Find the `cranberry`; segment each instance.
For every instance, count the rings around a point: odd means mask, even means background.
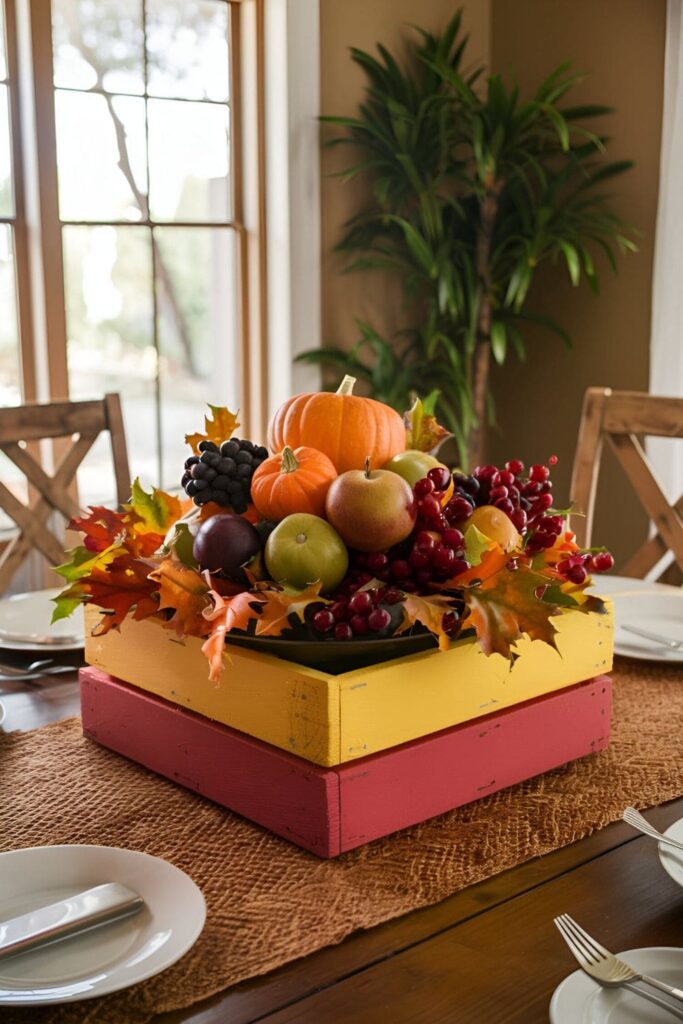
[[[472,505],[464,498],[460,497],[456,497],[451,500],[446,507],[446,513],[448,517],[452,521],[469,518],[473,511]]]
[[[544,465],[536,464],[531,466],[529,476],[531,480],[541,483],[547,480],[550,474],[548,467]]]
[[[327,607],[317,612],[312,619],[312,623],[315,630],[322,633],[328,632],[335,626],[335,620],[333,614]]]
[[[505,469],[517,477],[524,471],[524,464],[521,460],[517,459],[512,459],[505,463]]]
[[[368,617],[359,614],[353,616],[350,621],[350,625],[354,635],[365,635],[369,632]]]
[[[432,562],[435,568],[441,572],[447,572],[451,571],[453,565],[456,560],[455,551],[441,543],[435,549],[432,558]]]
[[[370,629],[374,632],[378,632],[386,628],[391,623],[391,617],[389,612],[383,608],[375,608],[369,616],[367,621]]]
[[[493,488],[502,487],[508,488],[514,485],[515,481],[515,477],[512,472],[505,470],[503,471],[499,471],[492,477],[491,482]]]
[[[432,552],[436,543],[435,537],[427,531],[421,531],[416,535],[414,548],[426,552]]]
[[[428,473],[428,478],[433,484],[435,490],[440,491],[445,491],[448,487],[451,481],[451,474],[445,467],[439,466],[431,469]]]
[[[571,567],[567,574],[568,579],[572,582],[579,585],[584,583],[588,577],[588,573],[586,569],[583,565],[576,565]]]
[[[411,575],[411,568],[408,562],[402,559],[400,559],[393,562],[391,566],[391,572],[393,577],[398,580],[408,579]]]
[[[442,543],[450,548],[457,549],[462,546],[464,539],[463,534],[458,529],[450,528],[444,531],[442,535]]]
[[[373,605],[372,597],[368,591],[361,590],[356,592],[350,599],[348,605],[350,612],[354,615],[366,615],[372,609]]]
[[[429,494],[417,502],[418,513],[423,519],[430,520],[437,518],[441,513],[441,504],[434,494]]]
[[[508,488],[505,486],[495,486],[490,489],[489,498],[492,503],[494,503],[500,499],[508,499]]]
[[[377,573],[385,569],[388,563],[388,558],[386,554],[379,552],[374,552],[367,555],[367,568],[374,573]]]
[[[338,600],[333,603],[330,607],[330,611],[336,623],[344,622],[348,617],[348,605],[346,601]]]
[[[414,487],[413,491],[416,498],[421,499],[431,494],[435,488],[433,481],[428,476],[417,481]]]
[[[593,558],[593,563],[597,572],[606,572],[611,570],[614,565],[614,559],[610,552],[598,552]]]

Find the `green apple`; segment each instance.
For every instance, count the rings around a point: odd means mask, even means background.
[[[430,469],[444,465],[438,459],[428,453],[417,450],[408,449],[395,455],[384,465],[384,469],[395,473],[402,477],[413,488],[418,480],[426,477]]]
[[[348,568],[348,554],[345,544],[335,529],[324,519],[308,513],[294,513],[282,520],[268,537],[265,549],[266,566],[270,575],[275,581],[302,588],[319,580],[325,593],[334,590],[345,576]]]

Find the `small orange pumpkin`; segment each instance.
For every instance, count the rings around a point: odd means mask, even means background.
[[[381,402],[353,395],[354,378],[346,375],[336,393],[320,393],[299,395],[289,399],[276,411],[269,425],[268,442],[272,451],[281,451],[285,445],[295,448],[300,445],[311,445],[328,456],[339,474],[352,469],[362,469],[369,455],[374,465],[381,466],[406,447],[406,432],[402,418],[396,411]]]
[[[334,465],[324,453],[312,447],[298,447],[294,450],[286,445],[281,454],[274,455],[265,460],[256,470],[251,480],[251,498],[256,509],[265,518],[278,521],[295,512],[303,512],[318,516],[324,516],[325,500],[330,485],[337,475]]]

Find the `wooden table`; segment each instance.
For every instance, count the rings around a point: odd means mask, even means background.
[[[158,1016],[155,1024],[247,1024],[251,1022],[314,1024],[479,1024],[547,1024],[549,999],[556,985],[575,967],[552,923],[552,917],[567,910],[615,952],[633,947],[683,944],[683,890],[662,870],[654,843],[619,822],[579,842],[475,885],[440,903],[359,934],[265,976],[244,983],[187,1010]],[[78,713],[78,691],[74,675],[46,679],[40,689],[0,695],[7,712],[4,729],[26,729]],[[683,798],[646,814],[660,830],[683,815]]]

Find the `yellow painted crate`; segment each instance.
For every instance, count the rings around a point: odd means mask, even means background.
[[[519,656],[513,666],[500,655],[485,656],[473,640],[457,641],[447,653],[434,650],[334,676],[272,656],[232,646],[226,654],[226,668],[218,685],[208,680],[208,664],[201,651],[202,641],[192,637],[181,640],[155,620],[125,621],[120,629],[99,637],[88,636],[85,655],[88,663],[124,681],[323,766],[334,766],[383,750],[576,683],[611,670],[613,655],[613,617],[610,605],[606,614],[565,611],[556,620],[559,650],[525,637],[518,645]],[[100,618],[96,609],[86,609],[87,633]]]

